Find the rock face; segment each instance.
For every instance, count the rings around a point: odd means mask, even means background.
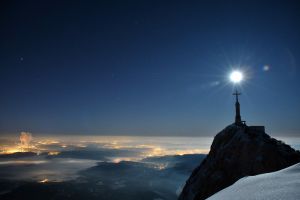
[[[285,168],[294,164],[300,162],[300,152],[293,149],[289,146],[271,137],[264,132],[247,126],[241,127],[230,125],[216,135],[212,144],[210,152],[200,165],[193,172],[187,182],[178,200],[200,200],[205,199],[217,192],[231,185],[242,177],[276,171]]]

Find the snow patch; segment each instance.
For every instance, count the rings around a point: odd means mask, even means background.
[[[239,199],[248,200],[264,200],[268,199],[277,200],[291,200],[300,199],[300,163],[299,163],[292,166],[276,172],[263,174],[259,175],[246,177],[241,179],[231,186],[224,189],[207,199],[208,200],[241,200]]]

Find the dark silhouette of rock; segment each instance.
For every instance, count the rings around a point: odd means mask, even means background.
[[[8,154],[4,154],[0,155],[0,159],[16,159],[21,158],[32,157],[37,156],[37,154],[33,152],[16,152],[14,153]]]
[[[242,177],[276,171],[285,168],[294,164],[300,162],[300,152],[293,149],[282,142],[272,138],[263,131],[253,127],[230,125],[216,135],[212,144],[210,152],[200,165],[193,172],[187,182],[178,200],[200,200],[205,199],[217,192],[231,185]]]

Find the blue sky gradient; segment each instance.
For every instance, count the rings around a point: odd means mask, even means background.
[[[2,2],[0,22],[1,29],[0,64],[0,133],[4,134],[22,131],[50,134],[141,135],[195,136],[212,135],[234,121],[234,98],[231,94],[234,87],[228,82],[228,75],[232,69],[240,69],[245,73],[246,79],[242,84],[241,109],[242,118],[250,125],[265,125],[268,133],[278,135],[300,135],[299,115],[300,111],[299,72],[300,43],[299,38],[300,4],[296,1],[213,1],[204,1],[46,1],[12,1]]]

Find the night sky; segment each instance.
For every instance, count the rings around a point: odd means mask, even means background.
[[[73,134],[92,135],[161,135],[194,136],[213,135],[234,121],[234,108],[233,85],[228,80],[229,73],[234,69],[239,69],[244,73],[245,79],[238,88],[243,92],[240,98],[242,119],[246,120],[248,125],[265,125],[267,133],[274,135],[300,135],[300,84],[299,73],[300,45],[300,2],[295,0],[269,1],[216,1],[212,0],[202,1],[85,1],[9,1],[1,1],[0,10],[0,93],[0,135],[13,134],[22,131],[28,131],[34,134],[45,134],[68,135]]]

